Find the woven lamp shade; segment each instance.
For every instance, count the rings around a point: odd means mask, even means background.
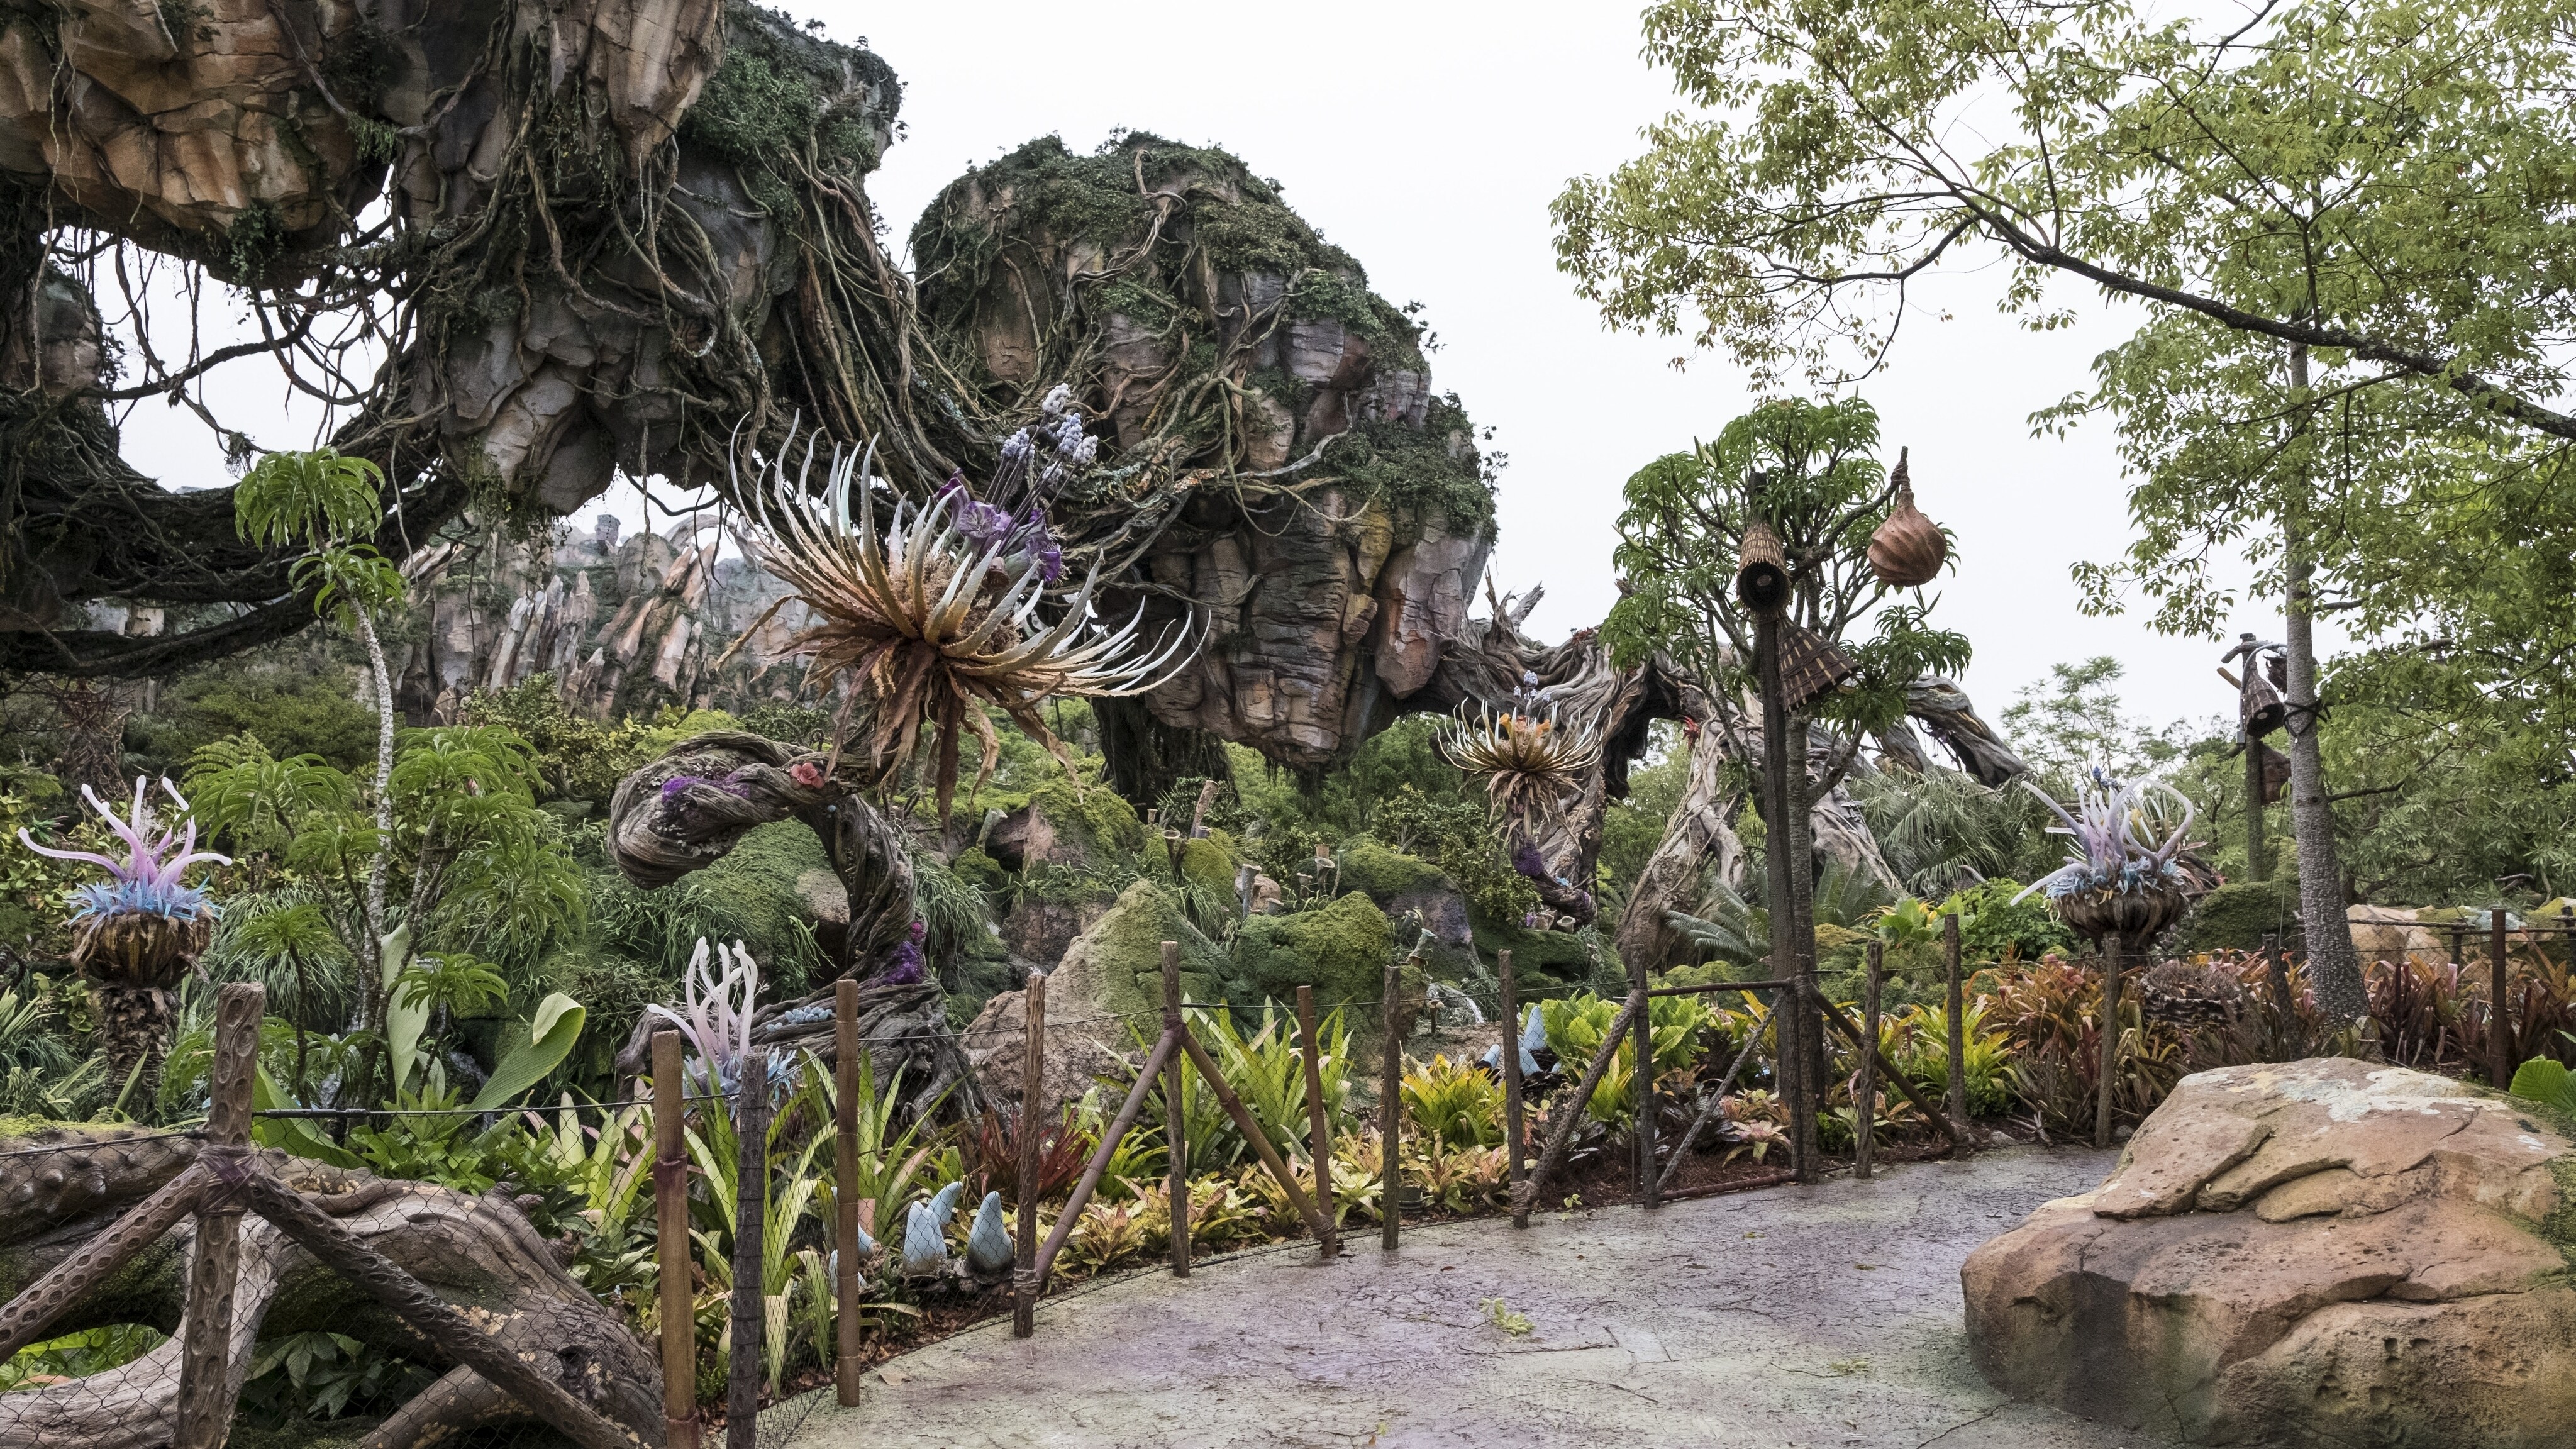
[[[1735,581],[1737,597],[1748,607],[1765,611],[1784,606],[1789,596],[1789,579],[1783,547],[1777,535],[1766,522],[1754,521],[1745,530]]]
[[[1786,707],[1794,712],[1833,691],[1855,672],[1853,665],[1833,641],[1792,621],[1783,624],[1780,637],[1782,683]]]

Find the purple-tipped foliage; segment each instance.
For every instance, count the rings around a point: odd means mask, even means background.
[[[175,920],[210,918],[218,913],[203,886],[190,886],[180,879],[185,870],[202,863],[231,864],[230,857],[195,849],[196,828],[187,803],[165,776],[158,785],[177,809],[177,824],[163,826],[150,807],[148,777],[137,777],[129,814],[121,818],[86,784],[81,795],[128,848],[123,862],[95,852],[53,849],[36,843],[23,827],[17,834],[27,848],[47,857],[96,865],[108,873],[110,880],[78,886],[68,896],[76,920],[95,915],[152,914]]]
[[[2028,886],[2015,900],[2043,891],[2053,900],[2081,894],[2132,894],[2179,887],[2185,882],[2179,864],[2195,815],[2190,799],[2168,786],[2152,782],[2122,783],[2095,766],[2089,784],[2079,786],[2073,812],[2025,779],[2023,783],[2062,823],[2048,827],[2048,833],[2071,836],[2077,847],[2064,866]],[[2181,806],[2180,821],[2159,837],[2162,814],[2150,802],[2150,792],[2160,792]]]

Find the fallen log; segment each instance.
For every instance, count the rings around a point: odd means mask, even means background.
[[[493,1340],[647,1446],[663,1443],[659,1363],[619,1317],[574,1280],[511,1198],[498,1192],[475,1196],[431,1184],[394,1181],[266,1151],[258,1163],[321,1215],[455,1305]],[[391,1351],[445,1374],[377,1426],[364,1449],[423,1449],[474,1426],[531,1418],[525,1406],[459,1363],[452,1346],[413,1330],[255,1213],[242,1219],[227,1373],[228,1389],[238,1393],[258,1340],[323,1327]],[[179,1394],[184,1289],[195,1228],[183,1220],[112,1279],[67,1305],[45,1327],[49,1336],[108,1323],[141,1323],[173,1334],[161,1347],[113,1370],[0,1396],[0,1446],[79,1445],[84,1449],[149,1449],[167,1442]],[[193,1165],[195,1141],[65,1128],[43,1133],[44,1144],[63,1150],[0,1162],[0,1287],[13,1294],[111,1229],[121,1216]],[[19,1150],[37,1139],[11,1138],[0,1147]]]

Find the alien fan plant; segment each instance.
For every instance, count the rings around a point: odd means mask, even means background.
[[[2060,920],[2076,932],[2097,942],[2114,932],[2131,945],[2144,945],[2182,916],[2197,875],[2187,838],[2195,815],[2188,799],[2168,786],[2151,782],[2121,783],[2096,766],[2071,810],[2025,779],[2024,783],[2059,819],[2047,832],[2070,836],[2078,847],[2061,867],[2014,896],[2014,902],[2042,891]]]
[[[154,813],[148,778],[137,777],[129,812],[121,818],[86,784],[81,795],[127,848],[126,858],[39,846],[22,827],[18,837],[29,849],[45,856],[97,865],[108,873],[107,881],[82,884],[69,894],[74,932],[73,964],[90,982],[98,1022],[97,1031],[111,1077],[125,1100],[147,1115],[157,1098],[160,1067],[170,1047],[176,1019],[174,990],[210,940],[218,910],[202,885],[188,885],[181,877],[200,863],[230,864],[228,856],[196,850],[196,825],[185,799],[166,777],[158,785],[178,813],[167,825]]]
[[[810,488],[817,441],[809,435],[801,465],[791,472],[782,446],[757,487],[736,482],[749,514],[743,536],[756,554],[818,617],[793,640],[815,681],[836,680],[850,691],[836,737],[845,738],[849,712],[863,694],[872,704],[862,769],[874,789],[889,785],[926,741],[936,753],[931,776],[943,817],[954,795],[961,732],[972,732],[982,747],[976,787],[991,775],[1001,744],[985,710],[995,707],[1071,766],[1036,710],[1050,696],[1135,696],[1159,686],[1195,652],[1186,622],[1150,646],[1138,638],[1144,607],[1116,630],[1093,614],[1097,566],[1065,597],[1063,555],[1047,524],[1047,500],[1092,460],[1097,448],[1061,385],[1045,399],[1043,423],[1006,439],[994,481],[980,498],[956,475],[927,502],[898,497],[881,529],[872,456],[833,445],[820,492]]]

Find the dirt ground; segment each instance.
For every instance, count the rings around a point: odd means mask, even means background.
[[[1197,1266],[1186,1282],[1151,1269],[1085,1286],[1040,1306],[1035,1339],[1013,1340],[1004,1317],[872,1368],[861,1405],[839,1410],[828,1391],[774,1410],[795,1449],[895,1449],[899,1446],[1594,1445],[1904,1446],[1908,1449],[2160,1449],[2160,1441],[2003,1399],[1979,1379],[1965,1353],[1957,1270],[1969,1249],[2048,1199],[2090,1188],[2113,1164],[2105,1152],[2014,1148],[1965,1161],[1896,1165],[1868,1184],[1844,1179],[1671,1204],[1542,1214],[1522,1233],[1497,1218],[1408,1228],[1400,1252],[1383,1254],[1372,1231],[1327,1265],[1303,1242]]]

